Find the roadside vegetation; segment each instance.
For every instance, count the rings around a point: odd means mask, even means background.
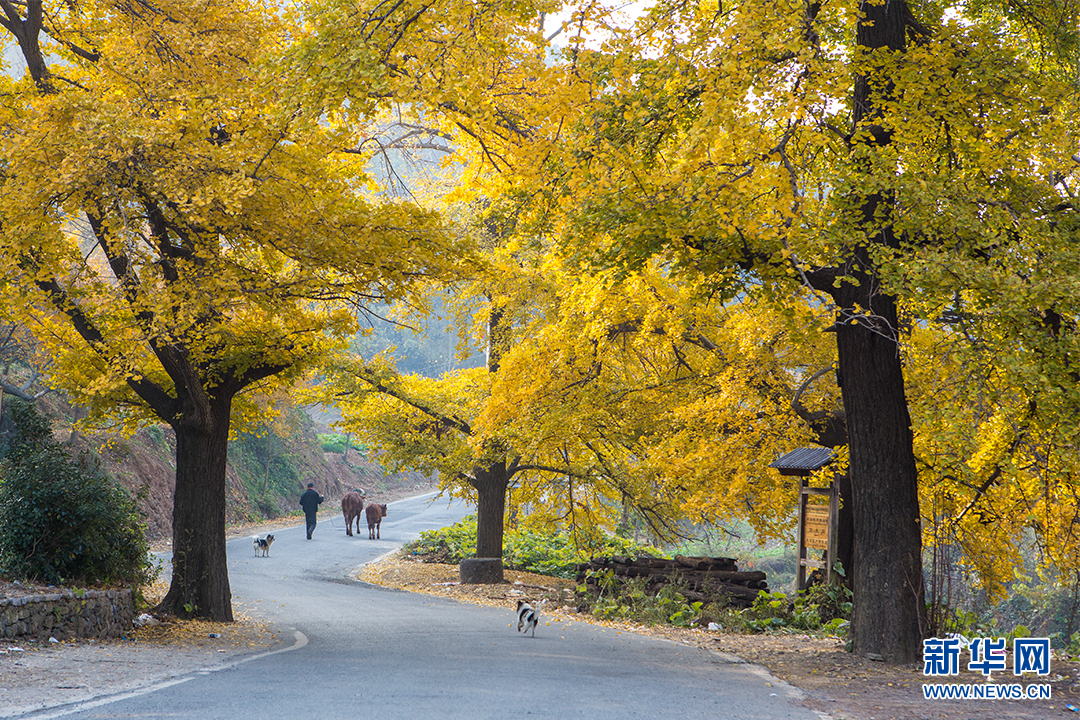
[[[817,584],[798,594],[784,591],[792,585],[794,558],[789,545],[779,542],[761,548],[732,531],[717,533],[715,528],[697,528],[697,538],[663,549],[617,536],[594,538],[590,548],[578,548],[567,532],[507,529],[503,559],[505,568],[571,580],[579,579],[578,564],[599,556],[670,557],[677,555],[738,555],[740,568],[768,569],[771,591],[761,591],[751,608],[739,609],[729,606],[722,595],[702,601],[689,601],[677,582],[650,594],[643,578],[617,578],[610,570],[587,571],[595,582],[578,584],[574,600],[578,610],[604,620],[623,620],[648,625],[709,628],[715,631],[758,634],[803,634],[846,638],[853,606],[851,591],[846,586]],[[1068,657],[1080,658],[1080,633],[1068,631],[1076,609],[1074,590],[1050,579],[1023,577],[1011,584],[1009,600],[989,605],[984,595],[958,577],[955,591],[959,594],[944,621],[945,630],[970,636],[1005,637],[1050,636],[1053,646]],[[404,546],[403,554],[414,561],[455,565],[475,555],[477,520],[471,515],[446,528],[422,532],[420,538]]]
[[[579,611],[587,612],[600,619],[625,620],[651,625],[671,625],[677,627],[709,627],[741,632],[761,632],[783,630],[834,632],[843,627],[851,612],[850,592],[845,588],[816,588],[792,600],[783,593],[762,593],[752,607],[741,611],[729,607],[721,594],[704,601],[689,601],[677,582],[649,594],[644,578],[618,579],[610,570],[590,571],[595,583],[578,585],[575,598]],[[572,536],[564,532],[510,529],[506,531],[503,560],[506,568],[566,579],[579,579],[578,565],[596,557],[629,556],[670,557],[669,552],[616,536],[594,538],[588,547],[576,546]],[[443,529],[422,532],[420,538],[405,546],[404,554],[422,562],[454,564],[475,555],[477,521],[475,516],[469,516]]]
[[[93,457],[85,453],[74,458],[64,446],[54,440],[47,420],[29,403],[14,401],[8,409],[15,423],[0,449],[0,576],[54,584],[143,587],[153,582],[158,570],[150,560],[148,540],[135,498],[101,471]]]
[[[594,557],[615,555],[667,557],[660,549],[615,536],[594,537],[576,542],[574,537],[565,532],[530,529],[509,529],[504,536],[503,564],[505,568],[573,580],[577,574],[576,566]],[[403,546],[404,553],[424,562],[458,564],[463,560],[476,556],[477,517],[470,515],[453,524],[440,529],[421,532],[420,538]]]

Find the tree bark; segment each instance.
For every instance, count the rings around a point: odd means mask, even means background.
[[[506,496],[510,475],[505,461],[499,461],[485,468],[475,468],[470,483],[477,491],[478,498],[477,519],[477,537],[476,556],[480,558],[501,558],[503,549],[503,530]]]
[[[849,326],[837,333],[841,387],[848,423],[854,537],[853,572],[854,611],[851,628],[854,652],[863,655],[879,655],[888,662],[905,663],[917,661],[921,650],[924,608],[917,474],[898,343],[864,326]],[[891,296],[881,295],[867,299],[865,289],[859,306],[871,308],[880,319],[895,328],[895,304]],[[869,285],[871,278],[864,277],[863,287]],[[853,292],[864,289],[847,286]]]
[[[226,462],[232,397],[211,397],[209,418],[207,423],[173,423],[176,434],[176,481],[174,494],[172,579],[169,591],[159,607],[184,618],[199,617],[225,622],[233,621],[225,544],[226,538]]]
[[[844,315],[837,326],[839,373],[848,431],[853,508],[854,544],[853,571],[854,608],[851,629],[854,653],[875,656],[893,663],[912,663],[920,658],[925,609],[922,577],[921,538],[916,464],[899,347],[896,297],[882,292],[870,246],[899,247],[890,221],[895,198],[880,192],[859,199],[866,240],[848,247],[848,263],[841,273],[855,282],[842,281],[832,294]],[[882,4],[864,4],[856,39],[861,53],[884,48],[899,52],[904,51],[910,10],[904,0],[896,0]],[[856,77],[854,94],[853,139],[856,145],[884,146],[891,141],[890,131],[879,123],[881,101],[893,92],[887,78]],[[853,325],[849,321],[856,308],[869,309],[869,314]]]
[[[478,497],[477,518],[477,535],[476,558],[502,558],[504,522],[507,490],[514,471],[510,470],[505,459],[474,469],[470,484],[476,489]],[[488,318],[487,371],[492,374],[498,372],[500,359],[508,344],[509,329],[504,309],[496,306],[493,301]]]

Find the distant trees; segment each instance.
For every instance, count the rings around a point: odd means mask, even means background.
[[[482,558],[502,558],[506,492],[517,475],[528,472],[558,472],[562,469],[541,464],[536,456],[524,456],[496,433],[479,432],[474,423],[490,399],[490,383],[499,366],[490,351],[485,366],[443,373],[438,379],[402,374],[380,357],[368,360],[356,355],[345,359],[334,368],[325,386],[326,400],[341,407],[344,426],[377,451],[381,462],[394,468],[409,467],[428,474],[438,473],[444,485],[476,501],[478,526],[476,556]]]
[[[416,374],[434,378],[453,370],[480,366],[485,361],[482,352],[462,348],[454,317],[454,311],[441,301],[441,294],[433,289],[431,300],[432,307],[426,315],[418,318],[412,315],[396,320],[397,312],[389,306],[371,308],[371,313],[363,322],[362,332],[352,339],[351,350],[362,357],[371,358],[380,355],[393,360],[394,367],[403,374]]]

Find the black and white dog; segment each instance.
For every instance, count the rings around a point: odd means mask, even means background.
[[[274,541],[274,535],[269,534],[262,538],[257,536],[253,537],[253,545],[256,557],[261,555],[265,557],[268,556],[270,548]]]
[[[533,637],[535,637],[535,630],[539,619],[539,615],[531,605],[523,600],[517,600],[517,611],[519,620],[518,625],[518,631],[531,632]]]

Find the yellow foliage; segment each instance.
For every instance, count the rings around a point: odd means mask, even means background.
[[[777,503],[773,518],[785,516],[779,493],[753,471],[759,459],[781,449],[780,437],[808,440],[761,388],[782,376],[774,366],[800,367],[794,354],[816,350],[814,340],[793,343],[791,356],[776,351],[760,314],[730,312],[735,300],[750,296],[803,305],[788,315],[812,330],[870,320],[867,307],[833,307],[833,297],[808,279],[815,270],[833,270],[832,287],[851,281],[852,248],[864,248],[886,219],[898,246],[869,248],[876,291],[898,297],[903,323],[887,330],[904,356],[927,544],[958,543],[992,595],[1011,578],[1024,529],[1034,530],[1044,561],[1075,567],[1075,552],[1066,549],[1075,523],[1076,457],[1080,299],[1077,204],[1075,64],[1033,54],[1030,34],[986,14],[950,19],[942,5],[924,3],[910,9],[929,30],[903,52],[864,51],[852,44],[858,7],[758,2],[734,3],[719,13],[678,2],[651,5],[640,19],[620,24],[608,15],[582,15],[582,28],[603,37],[595,46],[571,44],[509,103],[524,125],[477,121],[460,140],[474,161],[467,179],[487,195],[517,202],[519,229],[545,238],[551,271],[579,277],[551,279],[559,305],[526,331],[504,359],[480,426],[514,434],[515,447],[557,446],[589,467],[596,455],[641,475],[642,486],[687,510],[722,517],[743,502]],[[874,117],[851,128],[852,77],[875,84]],[[869,196],[888,198],[889,211],[867,220],[857,203]],[[1071,28],[1076,6],[1036,9]],[[723,363],[688,338],[699,330],[723,351]],[[787,373],[788,388],[826,364],[818,362]],[[500,81],[510,77],[517,56],[509,53]],[[801,296],[791,287],[818,288]]]
[[[1000,598],[1023,565],[1022,550],[1030,533],[1036,544],[1038,567],[1067,572],[1080,566],[1076,549],[1077,495],[1080,490],[1080,467],[1072,436],[1076,423],[1047,396],[1034,395],[1017,384],[1016,359],[1019,350],[1002,335],[999,348],[972,348],[958,333],[926,330],[915,333],[908,350],[911,405],[920,475],[925,546],[943,552],[954,547],[962,551],[962,561],[991,598]]]
[[[356,190],[371,180],[343,149],[343,131],[324,123],[318,111],[300,108],[295,90],[280,81],[296,26],[281,11],[257,2],[228,5],[157,0],[142,11],[107,1],[48,9],[55,37],[46,75],[37,82],[8,80],[3,116],[4,209],[0,210],[0,286],[11,288],[29,325],[56,359],[51,379],[100,420],[119,409],[126,424],[150,417],[177,422],[164,397],[223,388],[256,394],[292,384],[302,372],[356,330],[354,298],[404,297],[420,276],[444,274],[461,262],[461,252],[434,214],[411,205],[361,197]],[[256,417],[257,407],[242,400],[233,419],[243,423]]]

